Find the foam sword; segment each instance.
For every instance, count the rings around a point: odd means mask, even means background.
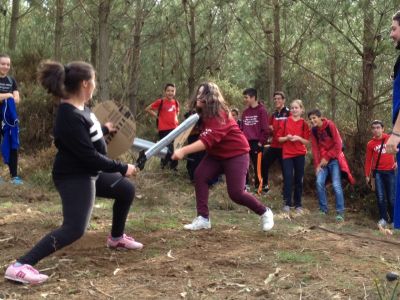
[[[157,155],[161,153],[164,148],[166,147],[182,134],[186,133],[187,131],[191,131],[199,119],[199,115],[197,113],[192,115],[184,121],[177,127],[166,136],[146,150],[142,149],[139,153],[139,156],[134,166],[142,171],[146,162],[152,157]],[[121,177],[113,183],[111,185],[112,188],[116,186],[124,177]],[[132,147],[135,149],[135,140]]]

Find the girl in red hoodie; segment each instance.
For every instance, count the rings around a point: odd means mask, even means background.
[[[231,115],[229,109],[216,84],[207,82],[200,85],[195,96],[191,102],[191,107],[195,108],[201,118],[201,131],[199,140],[174,152],[172,159],[181,159],[188,154],[206,150],[206,154],[196,169],[194,176],[197,210],[197,216],[192,223],[184,226],[185,229],[190,230],[211,229],[208,206],[209,186],[208,181],[222,173],[225,174],[228,193],[230,197],[234,202],[247,207],[257,214],[261,216],[261,220],[262,230],[266,231],[271,230],[274,224],[272,211],[251,194],[244,190],[247,170],[249,162],[249,145],[244,135]]]
[[[306,121],[301,116],[304,112],[304,106],[301,100],[293,100],[290,107],[291,116],[287,118],[283,127],[279,129],[279,132],[277,133],[279,142],[282,143],[283,170],[284,182],[284,205],[283,209],[285,212],[289,212],[292,205],[292,188],[294,184],[294,204],[297,213],[301,213],[302,209],[301,196],[302,198],[305,157],[307,151],[306,147],[309,143],[310,133],[310,129]]]

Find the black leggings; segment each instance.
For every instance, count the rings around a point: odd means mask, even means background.
[[[20,263],[34,265],[39,261],[56,251],[72,243],[82,237],[89,223],[95,199],[96,196],[115,199],[113,207],[113,216],[111,234],[112,237],[118,237],[123,235],[127,216],[135,194],[135,190],[134,186],[128,179],[124,178],[113,189],[109,186],[122,176],[120,173],[100,173],[97,179],[93,177],[86,176],[82,176],[70,179],[54,180],[55,185],[61,197],[63,213],[63,221],[62,226],[43,237],[28,253],[16,260]]]
[[[11,149],[10,154],[9,163],[8,163],[10,174],[12,178],[17,176],[17,172],[18,158],[18,150],[14,149]]]

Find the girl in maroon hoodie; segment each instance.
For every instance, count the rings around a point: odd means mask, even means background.
[[[223,172],[225,174],[228,193],[231,199],[238,204],[246,206],[257,214],[261,216],[261,224],[264,231],[271,230],[274,224],[272,211],[244,189],[247,169],[249,162],[249,145],[244,135],[231,115],[229,109],[216,84],[209,82],[201,84],[198,88],[197,92],[191,103],[191,107],[195,108],[201,117],[201,132],[199,140],[174,152],[172,159],[181,159],[188,154],[205,150],[207,153],[195,171],[195,186],[197,209],[197,216],[192,223],[183,227],[188,230],[194,230],[207,229],[211,228],[211,223],[209,217],[208,203],[209,189],[208,183],[210,179],[214,178]]]

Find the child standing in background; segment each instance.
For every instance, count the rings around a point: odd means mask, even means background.
[[[268,137],[268,115],[264,106],[258,102],[256,89],[252,88],[248,88],[243,91],[244,101],[247,107],[242,114],[242,119],[241,128],[250,146],[250,159],[252,163],[254,171],[254,180],[255,190],[261,193],[262,189],[266,189],[266,182],[264,187],[261,172],[263,149]],[[248,174],[246,182],[246,188],[249,189],[250,179],[250,174]]]
[[[290,106],[291,115],[286,119],[284,126],[279,129],[278,136],[279,141],[282,145],[283,168],[284,186],[284,203],[283,212],[289,212],[292,205],[292,189],[294,185],[294,196],[293,194],[294,205],[297,213],[302,213],[302,203],[301,201],[303,189],[303,183],[305,160],[305,156],[307,152],[306,145],[309,145],[310,129],[306,121],[301,116],[304,112],[304,106],[301,100],[293,100]]]
[[[156,118],[157,127],[160,140],[166,136],[179,125],[178,117],[180,109],[179,106],[179,102],[175,99],[176,89],[175,85],[171,83],[167,83],[164,88],[164,97],[156,100],[145,109],[149,114]],[[167,146],[169,150],[167,156],[163,159],[161,159],[161,167],[164,168],[168,163],[171,170],[176,170],[178,163],[176,160],[171,160],[171,156],[174,150],[173,147],[173,142]]]
[[[18,185],[24,184],[22,180],[18,175],[18,160],[19,138],[19,130],[15,104],[18,104],[20,100],[20,96],[18,91],[17,84],[14,78],[8,75],[11,65],[11,61],[9,56],[5,54],[0,54],[0,92],[1,114],[0,120],[2,121],[2,134],[3,138],[2,145],[2,153],[4,162],[8,164],[11,178],[11,183]],[[7,119],[3,119],[5,115]]]

